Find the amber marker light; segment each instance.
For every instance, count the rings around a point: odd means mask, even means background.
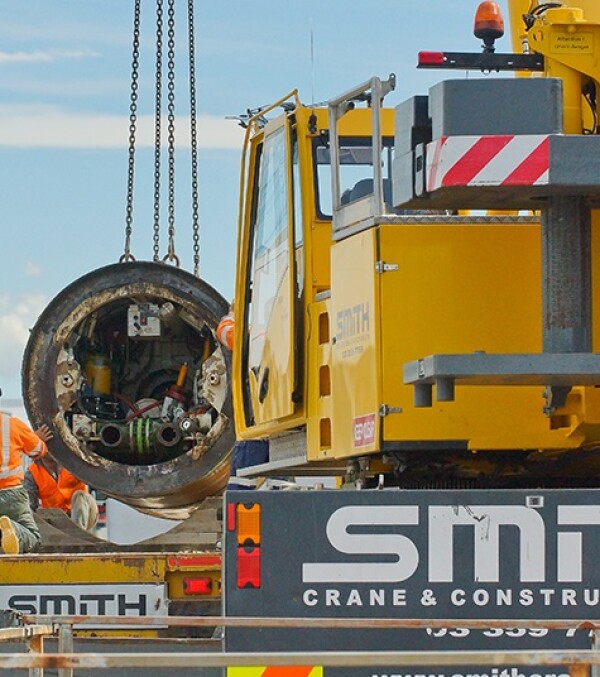
[[[484,52],[494,53],[495,49],[494,42],[504,35],[504,21],[498,2],[486,1],[480,4],[476,12],[474,26],[474,35],[483,41],[484,45]]]

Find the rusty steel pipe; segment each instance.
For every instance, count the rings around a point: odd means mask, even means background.
[[[120,426],[113,424],[107,424],[100,430],[100,439],[105,446],[113,448],[117,448],[126,444],[126,431]]]
[[[545,619],[541,620],[523,619],[464,619],[448,618],[442,619],[420,618],[380,618],[288,617],[186,616],[102,616],[80,615],[33,615],[23,614],[22,618],[25,623],[48,624],[67,623],[77,625],[127,625],[150,627],[158,626],[181,627],[262,627],[364,629],[383,629],[406,628],[410,629],[449,628],[487,629],[494,628],[511,629],[515,628],[559,630],[600,630],[600,620],[591,620]]]
[[[158,443],[167,448],[175,447],[181,441],[182,437],[181,433],[178,427],[172,424],[165,423],[158,427],[156,432],[156,436]]]
[[[230,384],[230,354],[219,346],[213,333],[221,317],[228,311],[229,303],[211,286],[187,272],[164,263],[130,262],[110,265],[94,271],[73,282],[53,299],[33,327],[25,352],[22,369],[24,404],[33,428],[49,423],[55,437],[48,444],[51,455],[64,467],[92,487],[145,512],[175,519],[185,518],[201,500],[222,491],[229,475],[229,459],[234,441]],[[118,426],[125,424],[136,402],[162,398],[166,390],[177,381],[182,362],[189,362],[186,405],[192,408],[198,404],[193,398],[203,373],[207,356],[226,375],[208,432],[174,448],[173,428],[165,428],[161,435],[170,448],[164,456],[152,444],[151,460],[138,450],[150,448],[147,435],[161,423],[156,419],[136,429],[136,444],[129,449],[113,449],[117,437],[102,440],[98,437],[103,425]],[[148,312],[147,324],[131,311],[134,307]],[[155,319],[162,328],[153,334],[148,328]],[[102,352],[104,362],[94,358]]]
[[[46,654],[0,654],[0,669],[47,668],[70,668],[107,669],[120,667],[141,668],[168,667],[172,669],[187,667],[206,668],[210,667],[297,666],[354,667],[383,667],[390,666],[405,667],[436,666],[445,667],[484,664],[494,666],[511,665],[578,666],[589,671],[589,666],[600,664],[600,652],[582,650],[578,651],[506,651],[390,651],[368,652],[355,651],[343,652],[277,652],[185,653],[181,652]],[[578,669],[572,674],[582,677],[586,673]]]

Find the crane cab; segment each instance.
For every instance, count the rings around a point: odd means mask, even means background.
[[[579,479],[596,471],[597,459],[581,456],[567,469],[543,462],[539,450],[563,454],[593,443],[597,439],[596,411],[600,411],[599,390],[589,387],[573,387],[565,405],[550,414],[543,409],[544,382],[514,384],[509,377],[475,387],[458,386],[445,394],[440,386],[435,406],[424,407],[416,401],[413,387],[402,378],[406,366],[427,355],[530,355],[542,352],[542,270],[540,220],[536,213],[475,214],[438,209],[395,209],[392,189],[395,163],[403,160],[395,132],[394,109],[383,106],[383,98],[393,87],[393,79],[383,82],[376,78],[329,102],[329,109],[302,105],[295,92],[252,118],[247,131],[242,171],[235,306],[236,330],[233,363],[233,391],[237,436],[243,439],[269,437],[270,461],[246,474],[338,474],[366,476],[386,472],[401,486],[421,487],[440,482],[494,482],[503,487],[529,476]],[[283,103],[285,112],[271,121],[266,116]]]
[[[292,463],[306,463],[308,437],[321,450],[322,458],[327,458],[331,449],[331,374],[329,360],[332,332],[328,308],[331,294],[332,213],[332,156],[329,137],[328,108],[303,106],[293,93],[293,103],[276,119],[266,122],[264,110],[249,124],[242,173],[244,178],[240,214],[235,306],[237,327],[234,354],[235,391],[237,431],[240,437],[271,437],[272,455],[280,435]],[[373,194],[373,160],[371,114],[367,108],[356,108],[340,124],[339,156],[341,201],[352,209],[361,209],[361,203]],[[393,138],[393,109],[385,109],[381,111],[382,139],[381,159],[385,192],[390,203]]]

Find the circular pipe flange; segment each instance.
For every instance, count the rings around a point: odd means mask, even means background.
[[[125,503],[152,513],[180,517],[193,508],[204,498],[220,492],[226,484],[229,472],[229,459],[234,441],[229,377],[225,400],[208,434],[195,446],[173,459],[146,465],[128,465],[98,454],[73,433],[66,420],[67,409],[74,403],[60,391],[70,385],[64,374],[65,352],[77,337],[74,331],[83,321],[115,303],[128,304],[145,298],[168,303],[179,309],[199,327],[208,326],[213,333],[220,319],[228,311],[229,303],[209,285],[186,271],[161,263],[130,262],[110,265],[96,270],[75,281],[57,295],[44,311],[33,328],[25,351],[22,369],[24,404],[33,427],[46,423],[53,429],[54,437],[48,444],[50,452],[60,464],[89,485]],[[230,374],[230,354],[223,349],[222,357]]]

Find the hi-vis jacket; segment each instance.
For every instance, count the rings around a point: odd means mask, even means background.
[[[37,495],[42,508],[55,508],[60,509],[66,512],[71,510],[73,494],[77,491],[88,491],[87,485],[79,480],[63,468],[59,469],[57,477],[55,477],[40,463],[33,463],[28,467],[28,472],[31,473],[37,487]]]
[[[26,424],[17,418],[2,412],[0,416],[0,490],[21,485],[24,478],[22,453],[29,455],[33,454],[36,458],[47,453],[46,445]]]
[[[223,317],[219,323],[216,330],[216,336],[220,343],[231,350],[233,349],[234,329],[234,325],[235,323],[233,313],[230,313]]]

